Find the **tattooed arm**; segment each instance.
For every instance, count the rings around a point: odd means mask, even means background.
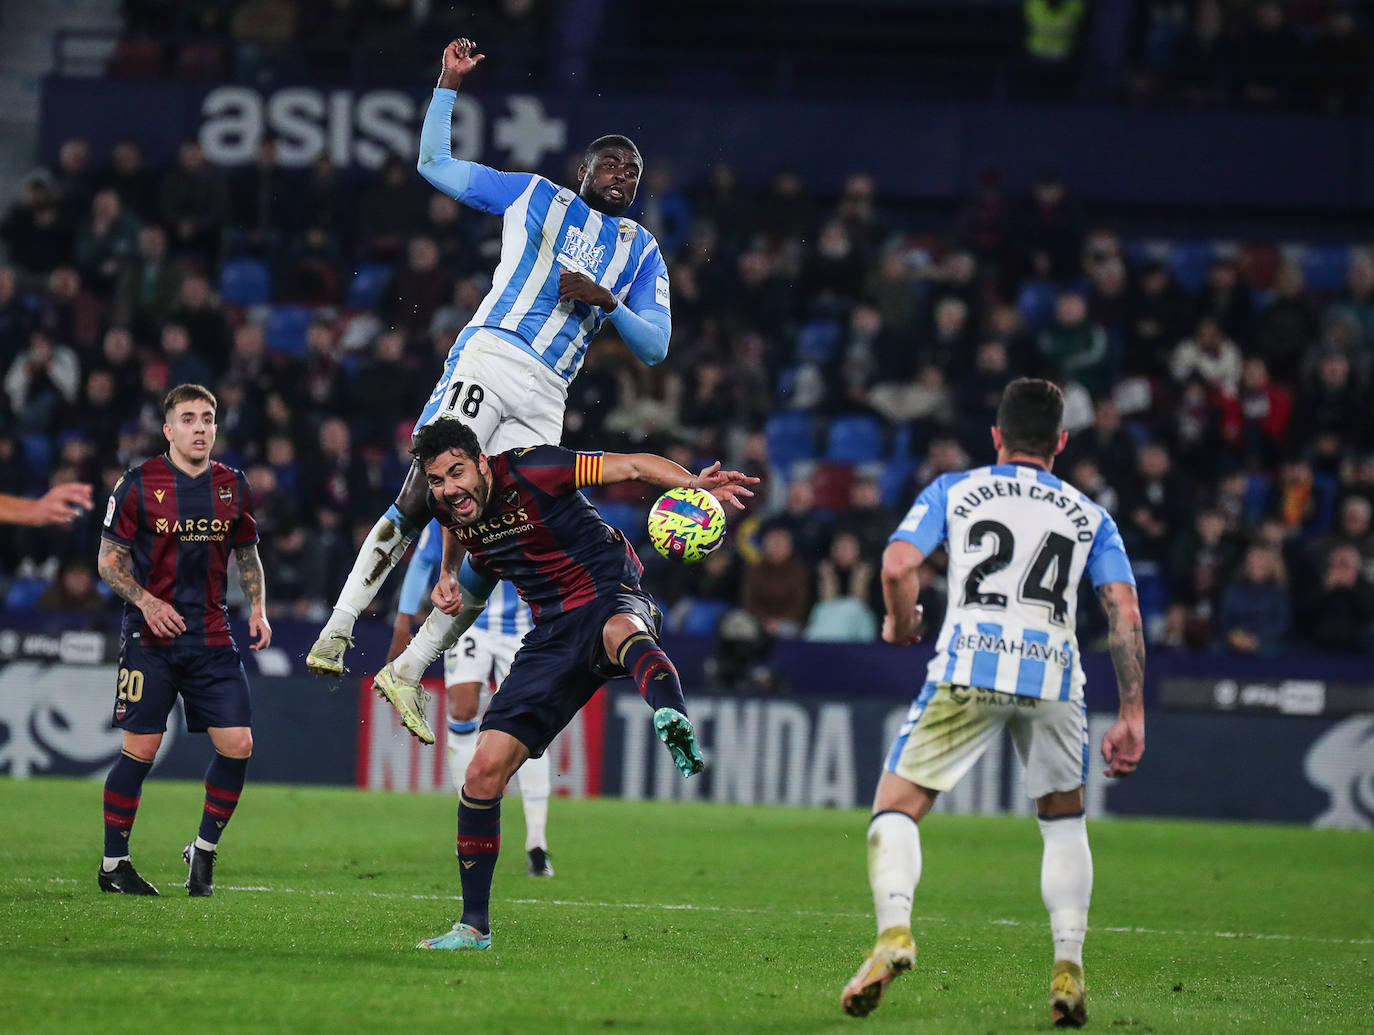
[[[249,647],[254,650],[261,650],[270,644],[273,632],[265,614],[265,579],[262,565],[256,544],[235,549],[235,559],[238,567],[241,587],[251,606],[249,625],[252,642]]]
[[[1102,754],[1109,767],[1105,772],[1108,776],[1124,776],[1134,771],[1140,761],[1144,748],[1144,718],[1143,695],[1145,655],[1142,623],[1135,587],[1125,582],[1107,582],[1098,587],[1098,594],[1108,620],[1109,632],[1109,649],[1117,680],[1119,696],[1119,717],[1103,739]]]
[[[185,621],[171,604],[154,596],[138,583],[133,574],[131,552],[127,546],[102,538],[98,556],[98,573],[117,595],[140,609],[151,632],[157,637],[170,639],[185,631]]]

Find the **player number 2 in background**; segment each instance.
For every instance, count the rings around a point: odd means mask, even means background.
[[[144,675],[140,670],[131,670],[122,667],[118,673],[118,685],[117,697],[121,700],[132,702],[138,702],[143,695]]]
[[[449,392],[445,409],[452,413],[456,411],[469,418],[474,418],[478,416],[485,393],[480,384],[457,381],[453,385]],[[467,387],[466,395],[462,392],[466,383]]]

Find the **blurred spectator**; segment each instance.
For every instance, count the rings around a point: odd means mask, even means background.
[[[118,397],[115,377],[109,369],[97,366],[87,373],[81,405],[77,410],[75,416],[81,430],[85,432],[96,446],[97,459],[102,462],[112,461],[115,442],[125,413],[124,401]]]
[[[68,346],[53,343],[44,332],[35,329],[29,336],[28,347],[14,359],[4,378],[4,389],[18,428],[25,431],[53,434],[57,431],[65,408],[76,402],[80,386],[80,366],[75,352]]]
[[[1081,251],[1082,226],[1077,204],[1073,201],[1064,182],[1056,172],[1046,169],[1037,176],[1028,199],[1021,211],[1017,235],[1025,255],[1025,270],[1031,279],[1060,281],[1076,272]]]
[[[352,420],[361,440],[386,444],[393,430],[394,415],[411,411],[424,396],[424,389],[429,385],[405,359],[405,336],[396,330],[388,330],[378,336],[369,359],[360,368],[357,380],[360,385],[366,386],[367,404]]]
[[[27,177],[23,197],[13,202],[0,225],[0,238],[7,246],[10,262],[30,275],[45,275],[56,266],[70,258],[73,239],[72,227],[61,207],[50,176],[44,171],[38,171]]]
[[[216,370],[223,366],[223,358],[230,344],[230,329],[221,305],[206,279],[198,274],[190,274],[183,278],[175,301],[166,319],[184,327],[192,348]],[[182,382],[174,377],[178,384]]]
[[[1226,338],[1220,325],[1214,317],[1204,316],[1197,324],[1193,338],[1180,342],[1173,352],[1170,367],[1172,378],[1181,383],[1197,377],[1210,390],[1234,396],[1238,390],[1242,369],[1242,358],[1240,350],[1234,342]]]
[[[1192,527],[1183,531],[1172,543],[1168,572],[1171,602],[1166,622],[1166,644],[1202,650],[1214,640],[1221,594],[1231,578],[1240,556],[1239,545],[1227,531],[1226,518],[1219,510],[1209,508],[1199,511]]]
[[[164,176],[160,192],[161,217],[169,230],[172,251],[189,253],[207,262],[218,256],[223,222],[228,210],[228,187],[224,177],[210,166],[199,143],[194,140],[186,140],[180,146],[177,165]]]
[[[1253,305],[1249,288],[1241,281],[1238,268],[1234,260],[1226,257],[1217,257],[1210,265],[1207,278],[1200,295],[1198,315],[1215,317],[1226,337],[1237,343],[1243,351],[1248,351],[1255,341]]]
[[[151,332],[166,318],[177,298],[183,276],[181,264],[168,258],[166,232],[159,226],[151,225],[142,227],[139,235],[137,256],[123,267],[116,285],[113,318],[115,322],[124,326],[138,328],[141,333]]]
[[[1352,256],[1345,287],[1340,296],[1329,304],[1323,315],[1324,324],[1328,324],[1341,319],[1349,320],[1358,330],[1357,338],[1364,355],[1374,354],[1374,258],[1368,251],[1360,250]]]
[[[296,196],[295,179],[279,166],[276,142],[271,136],[262,136],[255,149],[253,160],[228,177],[228,223],[234,230],[229,252],[272,257],[279,249],[281,229],[290,225]]]
[[[1286,388],[1270,379],[1264,359],[1256,357],[1245,360],[1242,369],[1239,389],[1236,394],[1223,396],[1220,400],[1223,439],[1237,462],[1248,469],[1269,469],[1277,462],[1287,441],[1292,405],[1291,395]]]
[[[1174,278],[1168,267],[1158,262],[1149,262],[1142,268],[1129,297],[1125,357],[1123,364],[1123,374],[1159,378],[1166,376],[1175,346],[1193,324],[1193,304]]]
[[[1074,462],[1069,469],[1069,482],[1110,513],[1115,514],[1119,509],[1119,494],[1102,472],[1096,460],[1091,457],[1082,457]]]
[[[96,295],[106,300],[112,297],[122,269],[136,254],[140,227],[137,218],[123,210],[119,194],[110,187],[97,192],[93,198],[90,216],[82,224],[77,234],[74,253],[85,282]]]
[[[1091,393],[1094,399],[1098,398],[1109,388],[1110,360],[1106,334],[1102,327],[1090,321],[1084,296],[1076,291],[1065,291],[1056,299],[1053,322],[1039,337],[1039,355],[1052,371],[1079,382]]]
[[[1304,354],[1318,339],[1320,323],[1317,309],[1306,292],[1302,271],[1296,263],[1288,262],[1281,266],[1275,283],[1273,299],[1261,315],[1257,328],[1256,343],[1274,377],[1291,384],[1298,377]]]
[[[692,219],[692,207],[686,193],[676,185],[673,165],[665,160],[651,163],[645,174],[643,186],[639,193],[643,207],[638,220],[651,231],[666,256],[674,255],[686,242]],[[806,237],[813,217],[800,178],[795,173],[784,171],[774,175],[771,192],[764,203],[763,226],[764,231],[780,237]]]
[[[1240,576],[1228,585],[1222,595],[1218,622],[1219,642],[1224,648],[1240,653],[1274,654],[1286,646],[1291,624],[1291,608],[1283,559],[1277,550],[1256,544],[1246,551]]]
[[[1353,545],[1343,544],[1334,547],[1328,555],[1321,577],[1320,589],[1304,602],[1300,610],[1305,638],[1317,648],[1327,651],[1367,655],[1374,652],[1374,587],[1362,574],[1363,563],[1360,553]]]
[[[24,346],[35,319],[33,302],[19,291],[18,280],[12,267],[0,264],[0,366],[7,368],[9,363]]]
[[[1314,571],[1325,571],[1331,552],[1339,546],[1352,546],[1360,553],[1362,573],[1366,579],[1374,577],[1374,523],[1371,519],[1374,514],[1374,507],[1368,499],[1362,496],[1348,496],[1339,504],[1335,527],[1330,531],[1314,538],[1308,544],[1308,551]]]
[[[287,250],[287,257],[276,279],[276,295],[279,302],[316,306],[337,305],[344,297],[341,273],[343,251],[332,230],[312,225]]]
[[[349,411],[351,400],[351,380],[343,363],[337,323],[333,315],[322,310],[315,313],[307,327],[303,383],[296,387],[301,402],[322,413],[341,414]]]
[[[1351,112],[1365,109],[1370,84],[1371,46],[1365,30],[1356,22],[1354,12],[1344,4],[1335,4],[1327,11],[1320,27],[1308,50],[1307,59],[1310,70],[1310,86],[1317,107],[1330,112]]]
[[[356,201],[352,185],[342,176],[330,157],[327,149],[323,149],[312,164],[308,173],[292,197],[292,218],[289,224],[302,231],[314,227],[345,234],[351,227]],[[345,239],[342,243],[346,249],[351,245],[351,240]]]
[[[760,558],[747,565],[742,575],[741,604],[773,636],[795,636],[800,633],[810,610],[812,596],[810,575],[807,566],[796,554],[792,533],[784,525],[773,525],[763,532]]]
[[[447,270],[467,273],[474,264],[469,232],[462,218],[462,207],[452,198],[441,192],[435,191],[429,196],[422,236],[432,241],[438,251],[438,262]]]
[[[98,613],[108,610],[106,603],[98,592],[94,569],[90,561],[83,558],[72,557],[63,562],[56,578],[38,597],[34,606],[37,611],[52,611],[72,613]]]
[[[200,352],[194,349],[186,327],[178,323],[166,323],[163,328],[160,340],[160,348],[167,367],[167,377],[171,384],[196,384],[207,385],[215,382],[215,373],[210,364]]]
[[[100,354],[92,363],[93,368],[107,371],[113,379],[115,396],[127,411],[128,401],[137,396],[142,380],[139,358],[136,354],[132,336],[126,328],[114,325],[105,333]]]
[[[79,274],[74,267],[64,264],[55,268],[48,276],[46,294],[40,304],[36,324],[56,342],[68,344],[85,353],[93,349],[98,338],[103,316],[103,306],[84,288]]]
[[[1293,99],[1300,47],[1298,38],[1287,22],[1283,5],[1275,0],[1259,0],[1250,11],[1251,21],[1240,31],[1235,48],[1235,63],[1239,98],[1247,104],[1261,108],[1274,108],[1288,103]]]
[[[1183,484],[1173,471],[1171,457],[1163,446],[1151,442],[1139,447],[1134,476],[1126,479],[1121,486],[1121,512],[1117,519],[1132,561],[1151,561],[1163,567],[1167,562],[1173,536],[1185,524],[1189,503]]]
[[[806,258],[802,279],[802,295],[809,313],[834,315],[858,298],[867,272],[852,233],[842,220],[833,218],[822,224],[813,249]]]
[[[158,216],[157,191],[156,181],[145,166],[141,145],[135,139],[124,139],[115,143],[111,152],[111,165],[97,180],[99,188],[113,190],[119,197],[123,210],[130,214],[142,224]]]
[[[286,610],[295,618],[317,621],[326,614],[324,557],[314,537],[300,524],[290,520],[276,527],[270,536],[264,536],[264,568],[272,573],[273,600],[286,605]]]
[[[1307,443],[1323,435],[1333,435],[1351,447],[1361,447],[1369,442],[1369,396],[1365,386],[1354,377],[1349,359],[1341,352],[1327,352],[1319,358],[1315,371],[1304,382],[1298,394],[1294,424],[1297,441]]]
[[[410,239],[406,246],[405,264],[396,272],[379,308],[383,317],[411,336],[426,332],[436,309],[448,302],[453,293],[455,284],[453,274],[439,264],[439,251],[432,239],[423,236]]]
[[[831,540],[828,551],[817,567],[817,585],[816,600],[807,622],[805,637],[811,640],[871,641],[877,638],[878,627],[874,608],[875,598],[881,608],[881,599],[872,562],[864,558],[858,538],[847,532],[838,532]]]
[[[393,155],[386,159],[375,182],[360,197],[351,219],[356,228],[359,250],[370,261],[389,261],[399,258],[407,240],[422,229],[425,216],[426,192],[417,189],[412,179],[413,169]]]

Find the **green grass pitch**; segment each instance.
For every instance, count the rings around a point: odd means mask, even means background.
[[[924,871],[913,926],[920,953],[916,970],[895,982],[879,1010],[863,1021],[843,1017],[837,998],[873,939],[861,813],[555,799],[549,821],[557,877],[543,881],[525,876],[520,805],[510,798],[493,902],[494,949],[489,953],[419,952],[414,942],[447,929],[459,911],[452,797],[250,785],[224,841],[212,900],[185,898],[180,850],[197,825],[202,790],[193,784],[148,781],[134,837],[134,862],[164,893],[155,900],[102,895],[94,882],[100,851],[100,784],[91,781],[0,781],[0,1030],[7,1032],[615,1032],[1023,1032],[1046,1030],[1051,945],[1038,891],[1040,839],[1030,819],[931,816],[923,826]],[[1354,1032],[1374,1029],[1374,837],[1364,834],[1275,827],[1119,820],[1090,823],[1097,877],[1086,956],[1091,1030],[1131,1032]]]

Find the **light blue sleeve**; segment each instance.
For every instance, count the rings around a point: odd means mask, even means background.
[[[1086,570],[1095,589],[1108,582],[1120,582],[1135,586],[1136,581],[1117,526],[1111,516],[1104,511],[1103,518],[1091,545],[1086,565]]]
[[[442,556],[442,529],[437,520],[432,520],[423,530],[406,572],[400,592],[398,607],[398,613],[413,615],[418,613],[432,589]]]
[[[435,187],[459,201],[478,209],[500,216],[528,187],[534,174],[501,172],[480,164],[452,158],[452,112],[457,91],[436,88],[422,126],[419,145],[418,171]]]
[[[946,515],[950,475],[942,475],[929,484],[919,495],[889,541],[901,541],[909,543],[928,556],[943,543],[946,533]]]
[[[458,580],[461,587],[474,597],[485,602],[497,585],[498,580],[482,574],[475,569],[470,562],[470,558],[465,556],[458,576]]]
[[[668,272],[657,243],[651,239],[640,269],[630,287],[625,300],[609,314],[609,318],[635,356],[648,365],[654,365],[666,358],[671,334],[671,319]]]

